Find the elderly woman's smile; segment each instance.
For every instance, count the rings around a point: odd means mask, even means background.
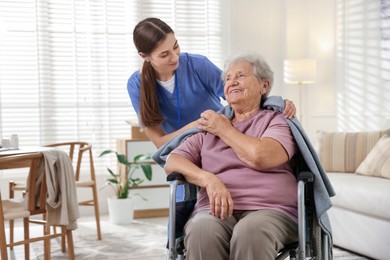
[[[237,88],[232,88],[232,89],[228,91],[230,95],[231,94],[234,93],[232,94],[236,93],[240,93],[244,90]]]

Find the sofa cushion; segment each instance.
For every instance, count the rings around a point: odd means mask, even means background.
[[[381,177],[390,179],[390,136],[384,134],[380,139],[359,166],[356,171],[357,174],[373,176]]]
[[[360,132],[330,132],[318,131],[316,143],[317,152],[325,170],[328,172],[346,172],[355,173],[357,168],[378,141],[382,135],[390,132],[390,129],[384,131]]]
[[[328,176],[337,195],[331,198],[333,205],[338,207],[383,219],[390,220],[390,179],[381,178],[347,173],[328,173]]]

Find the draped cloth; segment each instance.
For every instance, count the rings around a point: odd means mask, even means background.
[[[39,167],[39,171],[37,177],[37,192],[36,199],[38,200],[40,188],[39,188],[42,183],[43,172],[45,172],[47,191],[46,205],[47,215],[47,225],[51,226],[60,225],[66,225],[68,229],[74,230],[77,229],[77,220],[79,217],[79,210],[78,205],[76,185],[72,162],[66,152],[59,150],[51,149],[49,150],[42,151],[44,158]],[[44,166],[45,171],[42,170]]]

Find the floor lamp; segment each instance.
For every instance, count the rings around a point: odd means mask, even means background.
[[[299,85],[299,120],[303,126],[302,117],[302,105],[303,99],[302,97],[303,85],[315,83],[317,68],[317,63],[315,59],[289,59],[284,61],[284,81],[289,84]]]

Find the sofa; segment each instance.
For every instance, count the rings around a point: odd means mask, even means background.
[[[318,155],[336,193],[331,199],[333,206],[328,212],[332,228],[334,245],[374,259],[390,259],[390,129],[385,130],[366,132],[330,132],[318,131],[315,144]]]

